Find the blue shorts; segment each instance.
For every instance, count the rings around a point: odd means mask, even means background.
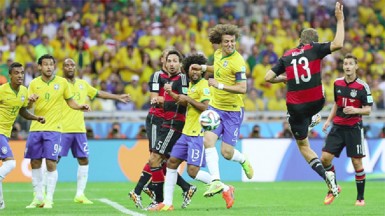
[[[61,157],[66,157],[68,154],[70,148],[73,156],[73,157],[78,158],[86,158],[89,156],[89,152],[87,138],[85,133],[62,133],[61,148],[59,155]]]
[[[215,133],[218,137],[222,136],[222,141],[233,146],[235,146],[238,140],[240,133],[240,129],[244,114],[243,108],[241,108],[241,111],[225,111],[217,109],[213,107],[209,106],[209,109],[212,110],[216,111],[219,115],[221,120],[220,125],[216,129],[211,132]]]
[[[181,135],[181,136],[172,148],[171,157],[173,157],[186,161],[188,165],[193,165],[199,167],[204,167],[205,165],[204,145],[203,144],[203,136],[188,136],[184,134]]]
[[[26,158],[35,159],[39,159],[44,158],[52,160],[57,160],[60,149],[61,134],[60,132],[46,131],[43,132],[39,131],[32,131],[28,136],[26,144],[25,157]]]
[[[13,159],[13,153],[10,147],[8,141],[10,140],[7,137],[2,134],[0,134],[0,159],[10,158],[11,156]]]

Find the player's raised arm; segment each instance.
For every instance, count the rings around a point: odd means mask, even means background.
[[[337,21],[337,25],[336,34],[334,39],[331,43],[330,48],[331,52],[333,52],[342,48],[343,46],[345,36],[344,21],[343,5],[342,5],[338,2],[336,2],[335,9],[335,14]]]

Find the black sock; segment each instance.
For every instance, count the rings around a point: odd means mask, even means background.
[[[177,185],[181,187],[183,191],[185,191],[189,190],[189,189],[191,185],[182,178],[183,177],[179,175],[179,172],[178,174],[177,181]]]
[[[326,172],[327,171],[332,171],[335,175],[335,184],[338,185],[337,182],[337,180],[335,168],[333,164],[329,165],[331,166],[325,167]]]
[[[153,190],[154,191],[156,196],[155,199],[156,202],[159,203],[163,202],[163,190],[164,182],[162,182],[156,183],[152,182]]]
[[[355,177],[357,190],[357,200],[364,200],[364,196],[365,182],[366,176],[364,170],[364,169],[360,170],[357,170],[356,173]]]
[[[319,174],[324,180],[326,179],[325,172],[325,170],[322,164],[318,158],[314,158],[310,160],[309,164],[313,170]]]
[[[140,195],[142,191],[142,190],[147,183],[151,178],[152,175],[151,174],[144,171],[142,171],[142,174],[134,190],[136,194]]]

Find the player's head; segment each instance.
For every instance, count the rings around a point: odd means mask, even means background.
[[[300,43],[303,44],[310,44],[312,42],[318,42],[319,39],[317,31],[313,28],[306,28],[301,32],[300,39]]]
[[[41,72],[43,77],[44,76],[47,77],[51,77],[53,74],[55,68],[55,64],[56,62],[53,56],[48,54],[46,54],[42,56],[38,59],[38,68]]]
[[[358,68],[358,61],[356,57],[351,54],[346,54],[344,57],[343,64],[343,68],[345,75],[349,76],[351,75],[355,75]]]
[[[225,55],[228,55],[235,51],[236,41],[239,38],[240,32],[239,28],[235,25],[225,24],[219,24],[214,27],[211,30],[209,34],[209,39],[212,44],[219,44],[223,51]]]
[[[74,60],[70,58],[66,58],[63,63],[63,69],[64,77],[69,79],[73,79],[74,78],[76,69],[76,65]]]
[[[166,59],[169,51],[174,50],[171,48],[167,48],[163,50],[160,60],[162,67],[163,70],[166,70]]]
[[[199,80],[204,76],[205,72],[202,73],[200,70],[190,70],[190,66],[193,64],[195,64],[202,65],[207,63],[207,60],[204,55],[199,54],[195,54],[187,57],[183,60],[182,64],[184,72],[189,75],[190,80],[194,82]]]
[[[9,67],[9,76],[11,84],[16,85],[22,85],[24,81],[24,69],[23,65],[17,62],[13,62]]]
[[[175,50],[170,50],[167,55],[166,60],[166,67],[167,71],[170,75],[174,75],[180,72],[181,67],[181,63],[183,59],[183,57],[181,53],[179,51]]]

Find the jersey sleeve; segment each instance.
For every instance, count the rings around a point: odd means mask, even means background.
[[[245,61],[241,58],[233,65],[233,71],[235,71],[235,76],[236,82],[246,81],[247,77],[246,76],[246,65]]]
[[[210,89],[208,85],[208,82],[207,81],[203,83],[201,87],[201,92],[199,100],[201,102],[203,102],[211,99],[210,96]]]
[[[330,45],[331,47],[331,42],[328,42],[324,43],[313,43],[313,45],[319,58],[323,58],[327,55],[331,54]]]
[[[156,72],[151,75],[149,83],[148,83],[150,91],[151,92],[159,93],[160,87],[160,73]]]
[[[23,107],[27,107],[29,102],[28,97],[28,89],[27,88],[23,86],[24,91],[25,93],[24,92],[25,95],[24,102],[22,106]]]
[[[63,84],[64,88],[63,95],[64,99],[67,100],[71,99],[74,95],[72,91],[69,86],[68,82],[66,81],[64,81]]]
[[[87,96],[92,100],[96,99],[95,98],[98,94],[98,90],[89,84],[90,83],[85,82],[85,83],[87,90]]]
[[[277,76],[281,74],[285,73],[285,69],[284,62],[282,58],[280,58],[275,66],[271,69]]]
[[[372,106],[373,104],[373,98],[371,94],[371,91],[367,83],[363,83],[364,88],[364,92],[366,92],[362,95],[361,100],[363,106]]]

